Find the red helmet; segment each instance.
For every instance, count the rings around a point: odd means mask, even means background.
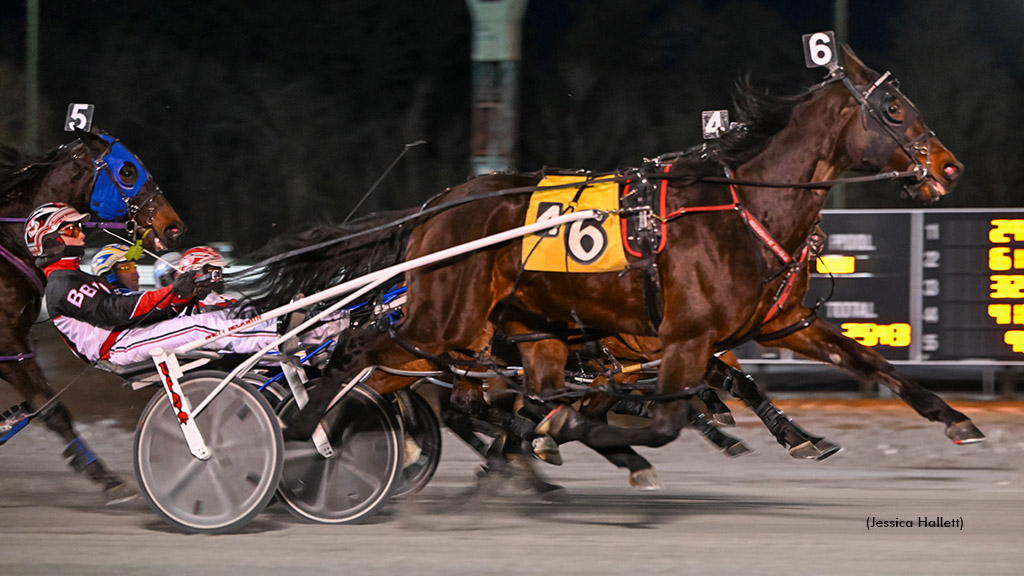
[[[62,253],[64,249],[64,243],[59,238],[59,232],[66,224],[76,224],[89,220],[90,215],[80,213],[69,205],[61,202],[54,202],[41,205],[34,210],[25,221],[25,241],[31,255],[38,257],[43,256],[54,256]]]
[[[180,272],[193,271],[203,271],[205,266],[224,268],[226,264],[221,254],[213,248],[208,246],[199,246],[190,249],[185,252],[178,263],[178,268]]]

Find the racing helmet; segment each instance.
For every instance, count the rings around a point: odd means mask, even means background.
[[[91,261],[91,266],[93,274],[97,276],[105,277],[112,272],[117,264],[128,260],[126,255],[130,247],[122,244],[110,244],[100,249],[93,257]]]
[[[90,219],[90,214],[82,214],[66,203],[58,202],[51,202],[39,206],[26,218],[24,236],[26,244],[31,255],[37,257],[55,256],[61,254],[65,247],[64,242],[59,238],[61,229],[67,224],[79,224]]]
[[[198,246],[188,250],[183,254],[179,263],[178,267],[181,272],[192,271],[202,272],[206,266],[221,268],[227,267],[223,257],[216,249],[208,246]]]
[[[159,256],[153,268],[153,277],[154,283],[158,288],[171,285],[178,271],[178,265],[182,257],[180,253],[176,252],[169,252]]]

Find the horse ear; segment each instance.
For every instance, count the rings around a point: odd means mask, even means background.
[[[855,81],[868,82],[872,81],[872,76],[877,76],[858,58],[849,45],[845,43],[841,45],[842,57],[842,64],[848,76]]]
[[[112,145],[108,142],[104,140],[97,134],[77,128],[75,128],[75,133],[77,137],[90,151],[96,157],[100,157],[108,153]]]

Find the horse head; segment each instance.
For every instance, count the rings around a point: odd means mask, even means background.
[[[142,238],[144,246],[152,250],[162,250],[174,248],[186,227],[140,159],[114,138],[108,135],[76,130],[76,135],[90,152],[94,168],[93,187],[89,201],[89,209],[102,220],[126,220],[134,238]]]
[[[866,67],[848,46],[843,45],[843,67],[833,72],[833,76],[845,84],[859,107],[859,114],[848,124],[845,136],[845,151],[855,168],[873,172],[888,171],[908,173],[910,181],[903,187],[910,197],[931,203],[951,191],[962,174],[964,167],[925,124],[921,115],[913,103],[898,89],[898,83],[889,73],[879,74]]]

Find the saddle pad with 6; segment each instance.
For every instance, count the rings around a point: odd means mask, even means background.
[[[534,271],[585,273],[619,271],[628,267],[623,248],[620,219],[616,214],[599,218],[579,221],[524,237],[522,243],[522,258],[524,269]],[[537,191],[532,193],[529,207],[524,224],[528,225],[574,211],[592,209],[609,211],[618,209],[619,186],[615,181],[586,186],[585,176],[548,176],[539,183],[538,187],[562,185],[578,182],[579,186]],[[570,206],[577,196],[576,206]],[[581,186],[587,187],[580,191]]]

